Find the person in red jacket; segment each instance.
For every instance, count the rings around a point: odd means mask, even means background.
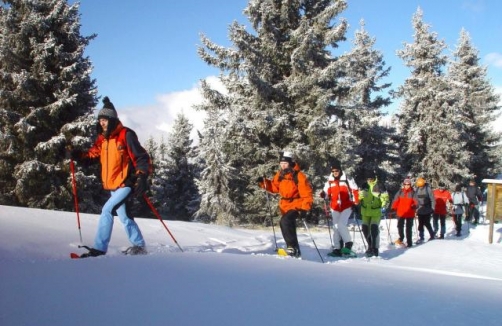
[[[447,212],[447,203],[452,203],[452,197],[450,192],[445,188],[445,184],[439,181],[438,188],[433,191],[433,195],[435,199],[435,204],[433,216],[433,224],[434,236],[437,237],[437,232],[440,231],[440,235],[439,235],[438,239],[444,239],[446,228],[445,224]],[[440,224],[440,230],[438,229]]]
[[[405,237],[404,227],[406,226],[406,235],[407,247],[412,247],[413,243],[412,235],[413,231],[413,223],[416,212],[417,204],[414,191],[412,187],[411,180],[407,178],[403,182],[403,186],[396,194],[391,205],[391,209],[396,212],[398,219],[398,227],[399,239],[394,242],[398,245],[404,245],[404,241]]]
[[[354,180],[346,175],[346,173],[342,170],[340,161],[334,160],[330,165],[331,172],[325,185],[319,196],[324,199],[327,198],[330,202],[331,213],[333,229],[333,251],[327,255],[334,257],[340,257],[344,256],[353,257],[356,255],[352,250],[353,242],[347,226],[348,220],[353,212],[353,207],[359,204],[359,196],[358,187]]]
[[[286,251],[289,256],[297,257],[301,256],[297,235],[296,227],[296,219],[301,216],[303,217],[306,212],[310,210],[313,202],[313,195],[311,186],[305,174],[300,171],[300,167],[294,160],[293,153],[286,151],[280,156],[280,169],[271,180],[261,177],[258,178],[259,186],[272,193],[279,193],[280,197],[279,204],[279,208],[282,216],[279,223],[282,234],[287,246]]]
[[[111,237],[115,212],[123,224],[129,240],[132,245],[123,253],[130,254],[146,254],[145,241],[137,224],[127,211],[126,203],[131,194],[141,198],[147,190],[147,178],[150,171],[151,162],[148,154],[139,142],[135,132],[123,126],[118,118],[116,110],[109,98],[103,98],[104,107],[99,111],[97,127],[98,136],[92,147],[87,152],[76,149],[72,150],[70,154],[72,159],[89,163],[101,162],[101,177],[104,189],[110,192],[110,197],[103,207],[99,220],[93,248],[89,248],[89,252],[82,254],[81,258],[106,255]]]

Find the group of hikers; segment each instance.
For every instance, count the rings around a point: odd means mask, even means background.
[[[459,185],[452,194],[440,183],[439,188],[433,191],[423,178],[418,178],[413,188],[411,178],[405,179],[401,188],[390,203],[390,197],[384,186],[380,184],[374,171],[365,172],[366,183],[360,190],[353,179],[347,176],[338,160],[334,160],[329,167],[331,172],[319,196],[329,203],[329,213],[333,228],[332,251],[328,254],[333,257],[356,256],[352,250],[353,242],[347,224],[355,209],[359,208],[362,221],[361,230],[368,245],[366,253],[368,257],[379,255],[379,226],[382,215],[386,215],[388,207],[398,218],[399,239],[395,243],[402,245],[406,235],[407,247],[413,246],[412,235],[414,218],[418,219],[419,242],[424,242],[424,228],[428,231],[431,240],[436,238],[443,239],[445,235],[445,220],[449,209],[456,225],[457,236],[461,236],[462,216],[467,212],[467,216],[473,219],[472,223],[477,224],[479,220],[479,204],[482,199],[481,191],[472,180],[464,193]],[[68,148],[68,158],[88,164],[98,161],[101,165],[101,177],[104,189],[110,192],[110,197],[103,207],[99,220],[93,248],[87,247],[89,252],[80,255],[81,258],[105,255],[111,238],[114,216],[117,215],[122,223],[131,245],[124,253],[133,255],[147,253],[143,236],[137,224],[128,212],[128,205],[132,197],[143,197],[148,187],[147,179],[151,169],[151,161],[147,152],[140,144],[134,131],[122,125],[112,102],[106,96],[103,100],[103,107],[98,113],[98,120],[96,125],[98,136],[92,147],[87,150]],[[280,168],[272,179],[261,177],[257,180],[260,187],[269,192],[279,194],[280,227],[286,246],[286,254],[299,258],[301,254],[296,231],[296,220],[312,209],[313,191],[307,177],[300,169],[291,152],[285,151],[280,157]],[[433,226],[431,226],[431,216],[433,216]]]
[[[409,247],[413,246],[413,232],[414,220],[418,219],[418,240],[415,244],[424,243],[425,229],[429,232],[429,240],[445,238],[447,215],[451,215],[455,224],[456,236],[461,236],[463,216],[474,225],[479,222],[479,207],[483,195],[473,179],[469,181],[469,185],[464,191],[461,185],[457,185],[453,193],[447,190],[444,183],[439,183],[437,189],[433,190],[423,177],[418,177],[413,184],[411,178],[404,179],[402,186],[391,200],[386,188],[379,181],[374,171],[365,172],[366,183],[360,188],[343,170],[339,161],[335,159],[330,165],[330,172],[323,189],[318,195],[329,203],[329,212],[333,228],[332,251],[328,255],[334,257],[357,256],[352,250],[353,242],[347,223],[356,210],[360,210],[361,224],[361,231],[367,244],[366,257],[379,256],[380,224],[381,218],[395,215],[399,221],[397,225],[399,237],[394,244]],[[301,254],[296,231],[296,219],[311,209],[313,202],[313,190],[306,176],[295,161],[292,152],[284,152],[280,158],[280,169],[272,179],[258,178],[259,186],[270,192],[279,194],[279,209],[281,213],[279,224],[286,246],[287,255],[300,258]]]

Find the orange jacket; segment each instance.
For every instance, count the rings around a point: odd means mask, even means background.
[[[308,211],[311,209],[313,201],[313,195],[312,188],[305,174],[301,172],[297,163],[293,168],[293,172],[286,172],[281,179],[282,170],[278,171],[274,176],[273,180],[265,179],[263,183],[260,183],[260,187],[264,188],[271,193],[278,193],[281,197],[279,203],[279,208],[282,215],[291,210],[303,210]],[[297,184],[296,184],[293,173],[297,174]]]
[[[396,211],[396,215],[400,218],[415,218],[416,208],[418,203],[414,197],[414,190],[410,187],[407,189],[403,188],[397,192],[392,203],[391,209]]]
[[[138,173],[143,173],[148,174],[150,166],[150,161],[149,156],[145,150],[140,144],[135,133],[131,130],[126,128],[119,121],[117,127],[111,133],[108,139],[102,134],[99,135],[94,144],[87,153],[82,154],[84,159],[100,159],[101,167],[101,177],[104,190],[115,190],[121,187],[127,186],[132,187],[134,183],[132,176]],[[121,132],[126,133],[121,135]]]

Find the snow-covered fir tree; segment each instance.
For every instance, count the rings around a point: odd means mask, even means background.
[[[199,178],[196,182],[201,197],[200,206],[194,217],[197,221],[214,222],[221,225],[233,226],[237,221],[238,211],[238,207],[230,186],[231,182],[239,179],[236,169],[230,165],[222,146],[226,143],[225,138],[227,137],[224,126],[225,120],[221,118],[218,108],[207,111],[207,116],[205,120],[205,130],[202,136],[199,148],[199,160],[203,166]],[[204,88],[210,92],[211,90]]]
[[[163,176],[166,182],[163,185],[163,191],[164,197],[156,196],[156,200],[160,202],[165,212],[171,218],[188,221],[197,210],[198,198],[197,188],[195,184],[194,165],[193,161],[194,155],[192,145],[193,140],[190,139],[190,134],[193,127],[188,120],[183,114],[179,114],[174,122],[172,131],[169,134],[167,140],[167,152],[166,167],[163,172]]]
[[[227,48],[216,45],[204,36],[200,37],[204,46],[199,49],[199,55],[207,63],[221,70],[220,79],[228,92],[208,99],[224,113],[227,138],[223,147],[232,165],[242,171],[246,177],[243,181],[230,183],[242,196],[239,203],[244,205],[241,213],[249,218],[260,209],[263,217],[263,197],[256,186],[256,176],[272,175],[278,168],[278,157],[284,149],[292,149],[299,159],[301,168],[306,171],[315,187],[321,187],[325,179],[329,159],[339,155],[336,145],[346,143],[335,141],[338,131],[336,117],[343,117],[345,110],[338,101],[348,93],[347,84],[340,85],[340,80],[346,72],[344,62],[334,55],[339,42],[345,41],[347,22],[336,17],[347,7],[346,1],[262,0],[251,0],[244,11],[253,28],[253,32],[247,31],[246,27],[235,22],[230,27],[229,39],[235,47]]]
[[[80,33],[79,3],[69,6],[65,0],[4,0],[0,11],[0,105],[0,204],[17,205],[33,207],[70,210],[73,206],[69,166],[65,156],[66,147],[70,144],[75,146],[90,145],[93,124],[92,109],[96,103],[95,81],[91,79],[91,62],[84,55],[84,49],[95,36],[82,37]],[[86,186],[92,183],[95,190],[97,181],[95,176],[87,176],[77,171],[79,195],[88,199],[80,201],[81,211],[91,211],[96,208],[93,199],[93,192]]]
[[[468,175],[463,174],[458,177],[470,178],[474,177],[479,184],[483,178],[494,177],[501,167],[500,138],[501,134],[492,130],[492,124],[500,114],[499,97],[495,92],[487,77],[487,68],[480,65],[479,53],[472,43],[468,32],[462,28],[459,39],[453,54],[453,60],[449,66],[448,75],[457,99],[458,105],[455,115],[459,132],[464,136],[465,145],[462,149],[468,157]]]
[[[409,173],[414,176],[421,175],[434,185],[441,180],[451,185],[455,180],[456,175],[460,175],[466,172],[467,158],[462,149],[465,142],[455,127],[456,122],[453,115],[457,104],[449,82],[444,73],[448,57],[443,53],[447,46],[445,42],[439,39],[436,33],[430,31],[430,25],[423,22],[423,11],[419,7],[413,16],[412,21],[414,32],[414,42],[405,44],[403,49],[399,50],[397,54],[411,70],[411,74],[397,90],[396,95],[402,99],[398,114],[398,118],[401,137],[400,141],[402,177]]]
[[[390,68],[386,67],[382,53],[374,48],[375,38],[371,37],[365,29],[365,21],[361,20],[360,27],[355,33],[352,50],[343,57],[348,66],[347,73],[345,80],[349,91],[344,100],[347,112],[345,119],[351,144],[346,150],[352,157],[352,161],[358,164],[353,167],[355,180],[360,185],[365,182],[364,171],[374,171],[381,181],[386,181],[393,171],[389,171],[388,167],[397,163],[391,155],[395,150],[391,141],[392,129],[381,123],[383,115],[382,109],[391,103],[389,91],[390,84],[381,82],[383,78],[388,77]]]

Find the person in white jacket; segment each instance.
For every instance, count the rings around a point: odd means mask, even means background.
[[[353,207],[359,203],[358,187],[352,178],[348,178],[346,174],[342,171],[340,162],[336,159],[330,166],[331,172],[325,185],[319,196],[330,201],[331,212],[333,228],[333,252],[327,255],[334,257],[349,256],[356,256],[352,249],[353,242],[347,226],[348,220],[352,213]]]
[[[455,224],[456,230],[456,235],[457,237],[461,236],[462,224],[462,217],[465,211],[466,206],[469,205],[469,200],[466,194],[462,189],[462,185],[456,185],[455,190],[452,194],[452,214],[453,220]]]

